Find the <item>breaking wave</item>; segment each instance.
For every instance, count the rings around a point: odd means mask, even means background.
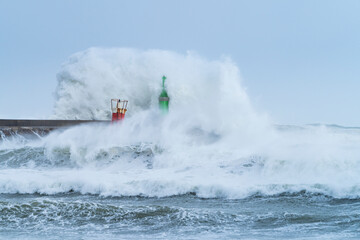
[[[341,198],[358,198],[360,194],[360,181],[358,177],[360,170],[360,130],[333,126],[313,125],[293,127],[289,126],[274,126],[266,116],[255,111],[242,85],[238,67],[229,59],[209,61],[193,53],[181,54],[157,50],[143,51],[131,49],[106,49],[92,48],[86,51],[75,54],[64,64],[58,78],[54,118],[69,119],[110,119],[110,98],[129,99],[129,110],[125,120],[120,124],[87,124],[66,129],[59,129],[46,136],[39,136],[19,140],[20,136],[4,137],[0,144],[0,193],[27,193],[56,194],[70,192],[108,196],[132,196],[163,197],[191,193],[201,197],[244,198],[255,194],[268,195],[303,192],[318,193]],[[166,116],[160,114],[157,107],[157,99],[161,86],[161,77],[165,74],[168,78],[167,86],[170,99],[170,113]]]

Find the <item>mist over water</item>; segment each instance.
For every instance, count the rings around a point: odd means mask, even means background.
[[[253,108],[242,83],[238,67],[229,59],[210,61],[193,53],[181,54],[161,50],[109,49],[92,48],[69,57],[58,76],[58,84],[53,119],[110,119],[110,98],[129,99],[128,111],[123,123],[105,124],[88,124],[57,130],[44,137],[14,135],[10,137],[3,136],[0,145],[0,192],[5,200],[0,202],[1,224],[12,218],[17,220],[5,227],[11,232],[15,229],[27,230],[42,227],[21,220],[22,210],[44,222],[57,220],[62,224],[45,224],[50,230],[42,229],[46,233],[59,230],[63,226],[75,224],[79,230],[84,219],[83,212],[87,213],[83,231],[89,232],[89,224],[117,229],[116,233],[127,235],[121,229],[121,222],[132,233],[138,224],[142,230],[156,231],[145,227],[150,221],[159,228],[173,228],[165,224],[170,219],[182,223],[180,228],[184,236],[193,235],[197,227],[213,232],[221,231],[225,236],[243,236],[236,229],[245,229],[251,238],[259,233],[253,229],[268,231],[268,238],[286,237],[286,232],[293,232],[296,221],[305,230],[310,231],[315,222],[319,228],[334,227],[337,223],[319,224],[332,217],[337,221],[356,226],[356,214],[350,212],[345,216],[335,211],[333,216],[326,215],[332,205],[341,206],[348,200],[358,212],[360,159],[360,129],[320,125],[292,126],[278,126],[264,114],[258,112]],[[166,84],[170,99],[170,113],[164,117],[158,109],[158,96],[161,90],[161,78],[164,74],[168,77]],[[281,229],[279,235],[271,235],[272,228]],[[313,205],[319,212],[315,215],[307,205]],[[142,206],[125,207],[134,201]],[[64,213],[70,209],[75,213],[70,217]],[[19,196],[15,202],[6,196]],[[293,201],[298,202],[301,207],[291,206]],[[284,213],[278,202],[288,208]],[[253,202],[257,202],[258,209],[253,209]],[[103,223],[97,223],[95,219],[103,219]],[[253,230],[247,229],[250,221]],[[47,196],[45,200],[36,194]],[[27,199],[26,194],[36,197]],[[177,228],[169,235],[178,233]],[[162,203],[155,203],[153,198],[157,199]],[[115,233],[109,230],[110,237]],[[347,221],[348,215],[353,220]],[[217,227],[222,224],[226,228]]]

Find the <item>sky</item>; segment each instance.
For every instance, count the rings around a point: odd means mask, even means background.
[[[55,101],[56,75],[65,61],[73,53],[85,50],[90,47],[127,47],[141,49],[164,49],[184,54],[188,51],[193,51],[210,60],[216,60],[226,56],[231,58],[239,68],[243,81],[254,107],[260,112],[267,113],[277,124],[306,124],[313,123],[336,124],[360,127],[360,1],[355,0],[226,0],[52,0],[0,0],[0,118],[46,118],[51,115]]]

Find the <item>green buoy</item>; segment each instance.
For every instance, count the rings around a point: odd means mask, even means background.
[[[165,88],[165,82],[166,78],[164,75],[162,78],[162,91],[159,97],[159,106],[163,114],[164,112],[164,114],[168,113],[169,109],[169,102],[170,98],[169,98]]]

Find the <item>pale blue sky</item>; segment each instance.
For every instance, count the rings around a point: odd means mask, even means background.
[[[251,99],[257,109],[268,113],[277,123],[288,124],[319,123],[334,123],[346,125],[360,126],[360,0],[341,0],[337,1],[325,0],[280,1],[260,0],[250,1],[232,0],[146,0],[142,1],[134,0],[125,1],[117,0],[42,0],[0,0],[0,80],[1,84],[0,107],[0,118],[10,118],[45,117],[51,114],[54,101],[53,95],[56,85],[56,75],[61,65],[71,54],[94,46],[103,47],[130,47],[144,49],[163,49],[184,53],[189,49],[213,61],[224,55],[231,57],[241,71],[244,82]]]

